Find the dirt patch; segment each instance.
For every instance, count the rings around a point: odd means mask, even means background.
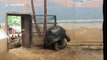
[[[2,55],[2,57],[0,54],[0,60],[13,60],[11,59],[16,60],[20,60],[18,59],[23,60],[103,60],[103,51],[101,50],[85,50],[81,48],[79,47],[81,46],[67,46],[66,48],[59,51],[48,50],[42,49],[38,47],[33,47],[29,49],[25,48],[23,48],[11,49],[9,53],[7,54]]]

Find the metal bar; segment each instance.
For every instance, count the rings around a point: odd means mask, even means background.
[[[47,0],[44,0],[44,34],[46,32],[47,28]]]
[[[33,18],[35,23],[35,27],[38,34],[38,36],[42,36],[40,34],[40,30],[36,21],[36,16],[34,6],[33,0],[31,0],[31,4],[32,8]]]
[[[58,25],[57,24],[56,20],[56,16],[54,16],[55,21],[54,26]]]

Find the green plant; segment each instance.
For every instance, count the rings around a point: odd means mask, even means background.
[[[21,17],[19,16],[8,16],[8,25],[11,26],[21,26]]]

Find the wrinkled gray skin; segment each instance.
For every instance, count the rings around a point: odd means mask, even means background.
[[[65,41],[66,38],[67,42],[71,41],[70,40],[69,36],[67,36],[65,29],[59,26],[54,26],[50,28],[46,31],[46,33],[44,39],[44,48],[47,49],[47,48],[57,50],[64,48],[67,44]]]

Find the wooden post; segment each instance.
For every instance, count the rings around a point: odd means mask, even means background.
[[[44,0],[44,34],[46,32],[47,28],[47,0]]]
[[[40,34],[40,30],[36,20],[36,16],[34,6],[33,0],[31,0],[31,4],[32,8],[33,17],[35,25],[35,26],[38,36],[42,36]]]

